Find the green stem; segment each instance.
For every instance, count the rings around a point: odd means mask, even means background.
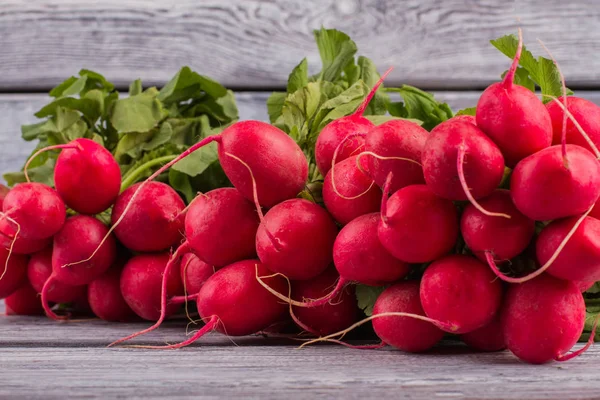
[[[147,170],[155,166],[171,161],[177,157],[177,155],[168,155],[170,156],[165,156],[154,159],[143,164],[134,170],[126,174],[122,182],[121,188],[121,192],[123,191],[136,182],[139,177]]]

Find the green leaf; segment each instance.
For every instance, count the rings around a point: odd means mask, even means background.
[[[359,308],[364,311],[367,316],[371,316],[373,312],[373,308],[378,296],[382,293],[385,288],[383,287],[376,287],[359,284],[356,287],[356,296]]]
[[[54,172],[55,159],[48,157],[44,163],[34,168],[28,168],[28,174],[32,182],[36,182],[43,183],[50,186],[54,186],[53,174]],[[12,172],[3,174],[3,178],[11,188],[14,184],[26,182],[25,174],[20,170],[19,172]]]
[[[134,96],[139,94],[143,92],[142,82],[141,79],[137,79],[130,84],[129,89],[129,96]]]
[[[70,97],[64,97],[58,99],[51,103],[45,106],[37,112],[35,114],[36,117],[41,118],[56,115],[58,107],[61,107],[79,111],[86,116],[90,118],[91,121],[95,121],[101,114],[97,101],[89,98],[81,98],[81,99]]]
[[[398,117],[415,119],[423,121],[423,127],[428,130],[432,129],[440,123],[452,117],[453,115],[452,111],[446,103],[439,103],[432,94],[426,92],[412,86],[404,85],[400,88],[388,88],[385,90],[399,93],[402,97],[404,101],[403,107],[392,103],[388,110],[393,115]]]
[[[184,173],[178,171],[174,169],[170,169],[168,178],[169,180],[169,185],[174,189],[183,195],[185,199],[188,204],[193,200],[196,195],[191,184],[190,180],[190,176]]]
[[[114,84],[106,80],[104,76],[94,71],[83,69],[79,71],[79,75],[86,78],[84,92],[87,92],[94,89],[98,89],[102,90],[106,92],[111,92],[115,89]]]
[[[388,122],[392,120],[404,120],[412,122],[420,126],[424,123],[418,119],[403,118],[387,115],[368,115],[364,117],[372,122],[375,125],[380,125],[386,122]]]
[[[320,80],[330,81],[332,82],[338,79],[346,66],[352,60],[357,50],[356,44],[351,40],[349,36],[344,33],[334,29],[326,29],[322,28],[319,30],[315,30],[314,35],[319,51],[323,66],[319,76]]]
[[[154,128],[166,115],[161,103],[157,98],[148,93],[144,92],[137,95],[122,99],[117,100],[114,104],[110,118],[111,123],[119,133],[140,132],[146,132]]]
[[[462,115],[466,115],[475,116],[476,114],[476,107],[470,107],[458,111],[456,114],[457,116]]]
[[[531,89],[531,81],[538,85],[543,95],[548,95],[558,97],[562,95],[562,85],[557,67],[552,60],[540,56],[536,59],[530,51],[523,46],[519,64],[522,68],[521,72],[518,69],[515,75],[515,83]],[[507,57],[513,59],[516,53],[518,46],[518,38],[514,35],[506,35],[489,42]],[[545,103],[552,100],[548,97],[542,97]],[[567,88],[567,94],[572,94],[574,93]],[[529,75],[525,78],[525,71]]]
[[[120,164],[124,161],[123,156],[128,155],[133,158],[137,158],[142,149],[142,145],[151,139],[155,135],[155,131],[149,131],[145,132],[135,132],[126,134],[122,136],[118,143],[114,152],[115,157]]]
[[[283,92],[273,92],[266,101],[267,109],[270,121],[272,124],[282,115],[283,106],[287,96],[287,93]]]
[[[58,132],[56,125],[53,120],[49,119],[35,124],[25,125],[21,126],[22,138],[27,141],[31,141],[40,137],[40,136]]]
[[[166,104],[182,101],[190,98],[195,94],[201,91],[205,92],[208,96],[215,98],[222,97],[227,95],[227,89],[216,81],[192,71],[189,67],[185,66],[162,88],[157,99]]]
[[[51,90],[48,94],[52,97],[58,98],[63,96],[65,91],[69,88],[76,82],[77,82],[79,78],[72,76],[71,76]],[[79,91],[75,92],[79,94]]]
[[[306,58],[305,58],[294,68],[289,76],[287,86],[287,93],[293,93],[300,89],[308,84],[308,63]]]
[[[359,77],[367,86],[371,90],[379,80],[380,76],[374,63],[369,59],[361,55],[358,59],[358,66],[360,69],[360,73]],[[375,94],[365,111],[365,115],[381,115],[386,114],[387,110],[386,104],[389,102],[389,97],[383,89],[383,84]]]
[[[535,93],[535,82],[531,78],[528,71],[522,67],[518,67],[515,72],[514,83],[521,86],[525,87],[531,91]],[[507,70],[502,73],[501,77],[503,80],[509,70]]]
[[[362,102],[369,91],[369,88],[365,85],[363,81],[359,80],[349,88],[337,96],[328,100],[322,104],[317,115],[314,118],[312,131],[317,134],[318,134],[323,127],[333,120],[349,115],[355,111],[356,109]]]
[[[192,177],[196,176],[202,173],[214,162],[218,160],[217,143],[212,143],[191,153],[190,155],[173,165],[172,169],[180,172]]]

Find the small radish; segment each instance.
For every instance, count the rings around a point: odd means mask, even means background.
[[[197,294],[202,286],[211,275],[215,273],[215,268],[199,259],[197,256],[192,253],[187,253],[182,258],[180,268],[180,274],[186,294],[194,295]]]
[[[421,302],[426,315],[435,320],[444,321],[456,327],[454,333],[463,334],[480,328],[491,322],[500,307],[502,298],[502,284],[487,266],[474,258],[464,255],[450,255],[437,260],[428,266],[422,278],[420,289]]]
[[[219,267],[256,256],[255,240],[259,222],[259,215],[254,205],[249,201],[235,188],[219,188],[197,196],[188,207],[185,219],[185,235],[194,253],[202,260],[211,265]]]
[[[183,229],[184,217],[182,213],[186,205],[176,191],[166,184],[159,182],[149,182],[138,191],[142,184],[138,183],[125,190],[117,199],[111,215],[113,225],[121,218],[121,223],[114,228],[114,233],[117,237],[128,249],[139,252],[159,252],[167,249],[181,240],[181,233]],[[125,209],[137,191],[139,195],[130,206],[128,213],[124,214]]]
[[[466,115],[457,115],[451,118],[451,120],[456,121],[461,121],[470,123],[476,126],[477,126],[476,120],[475,116],[464,114]]]
[[[384,189],[381,211],[381,219],[378,230],[378,236],[384,248],[398,259],[410,263],[422,263],[432,261],[450,252],[454,246],[458,235],[458,219],[456,209],[451,201],[436,196],[427,185],[412,185],[401,189],[387,199],[387,190]]]
[[[390,194],[406,186],[425,183],[423,169],[420,165],[423,150],[429,134],[426,130],[411,121],[403,120],[392,120],[372,128],[366,137],[365,146],[366,153],[362,156],[367,162],[367,171],[370,177],[382,188],[389,173],[393,172],[393,178],[390,187]],[[402,160],[393,160],[397,157],[414,160],[415,164]],[[371,152],[381,157],[370,156]]]
[[[588,100],[570,95],[567,99],[566,108],[577,121],[581,127],[588,135],[596,147],[600,146],[600,107]],[[564,114],[563,108],[555,102],[558,101],[564,105],[564,99],[556,99],[558,100],[547,102],[546,107],[552,120],[553,138],[552,144],[556,145],[561,144]],[[585,139],[571,120],[568,120],[566,130],[566,143],[575,144],[585,148],[588,150],[593,151]]]
[[[4,199],[10,190],[11,189],[1,183],[0,185],[0,207],[1,209],[2,205]]]
[[[600,280],[600,220],[590,217],[586,217],[564,247],[558,256],[545,272],[557,278],[574,281],[594,282]],[[543,265],[547,263],[561,243],[577,223],[578,216],[554,221],[542,229],[536,243],[536,251],[538,262]]]
[[[27,281],[20,288],[4,299],[6,310],[6,315],[25,315],[32,316],[43,315],[44,311],[39,297],[37,293]]]
[[[497,314],[492,321],[482,327],[470,332],[463,334],[460,336],[463,342],[472,349],[485,352],[493,352],[503,350],[506,348],[505,340],[501,322],[500,315]]]
[[[242,336],[256,333],[279,321],[284,314],[287,307],[259,284],[257,276],[266,281],[268,285],[281,294],[288,289],[285,279],[279,276],[275,276],[258,261],[252,260],[245,260],[234,263],[219,270],[206,281],[198,294],[197,305],[200,316],[207,324],[199,330],[190,338],[180,343],[164,346],[144,346],[145,348],[168,349],[175,349],[189,345],[210,331],[216,330],[229,336]]]
[[[48,150],[63,149],[55,162],[54,179],[56,190],[68,207],[81,214],[86,214],[90,215],[97,214],[109,208],[115,201],[119,193],[121,184],[121,172],[118,164],[110,152],[101,145],[89,139],[81,138],[74,140],[67,144],[50,146],[40,150],[30,157],[24,169],[26,177],[28,182],[27,168],[30,162],[39,154]]]
[[[573,282],[561,280],[546,274],[524,283],[510,286],[504,301],[501,318],[503,331],[508,349],[520,359],[526,362],[534,364],[542,364],[552,360],[565,361],[582,353],[588,346],[574,353],[566,353],[573,347],[580,337],[584,327],[586,312],[584,300],[580,291]]]
[[[566,160],[563,156],[562,147],[557,145],[542,150],[522,160],[513,171],[511,178],[510,187],[512,198],[515,205],[520,212],[529,218],[538,221],[552,220],[582,214],[596,202],[600,195],[600,164],[591,152],[577,145],[566,145]]]
[[[471,123],[454,119],[450,119],[435,127],[429,135],[422,154],[422,162],[424,175],[427,185],[436,195],[451,200],[469,200],[475,204],[474,200],[490,195],[498,186],[503,178],[504,170],[504,160],[500,150],[484,133]]]
[[[444,332],[432,323],[408,317],[396,316],[386,316],[372,320],[374,331],[382,341],[394,347],[407,352],[423,352],[430,349],[443,338]],[[420,298],[418,281],[407,281],[397,283],[383,291],[376,300],[373,310],[373,315],[397,312],[401,312],[425,316]]]
[[[476,119],[477,125],[501,150],[507,166],[512,168],[521,160],[537,152],[550,146],[552,142],[552,123],[547,109],[534,93],[525,87],[514,84],[514,78],[522,51],[522,33],[519,28],[519,44],[511,66],[502,82],[492,84],[483,92],[477,104],[476,111]]]
[[[27,267],[27,275],[32,287],[37,293],[41,293],[46,282],[50,277],[52,273],[52,246],[31,255]],[[86,285],[74,286],[65,284],[53,278],[47,290],[47,301],[54,303],[69,303],[79,298],[85,294],[86,290]]]
[[[325,177],[332,166],[335,150],[344,141],[336,156],[336,162],[340,162],[351,156],[359,153],[365,142],[363,135],[367,135],[375,126],[374,124],[363,116],[365,110],[385,78],[391,72],[392,68],[389,68],[380,78],[360,105],[353,114],[340,118],[334,120],[325,126],[320,132],[315,145],[315,159],[319,172]],[[349,134],[357,134],[351,138],[345,140]]]
[[[21,236],[27,239],[36,240],[45,239],[54,235],[61,229],[65,221],[66,215],[65,205],[63,201],[55,190],[48,186],[40,183],[21,183],[13,187],[3,200],[3,212],[9,221],[17,236]]]
[[[95,316],[103,320],[110,321],[129,321],[135,319],[135,314],[126,302],[121,292],[120,285],[120,279],[122,270],[122,266],[117,263],[102,275],[90,283],[87,288],[87,296],[90,307]]]
[[[291,199],[279,204],[268,211],[258,229],[256,236],[256,250],[259,258],[266,268],[276,273],[280,273],[294,280],[304,280],[314,278],[325,270],[333,260],[332,249],[338,230],[333,220],[326,210],[316,204],[304,199]]]
[[[322,192],[324,204],[335,220],[341,224],[346,224],[355,218],[365,214],[379,211],[382,194],[380,188],[375,185],[373,181],[362,171],[357,166],[358,161],[357,156],[352,156],[336,164],[335,168],[329,171],[326,176],[324,182]],[[333,178],[335,178],[335,188],[333,184]]]
[[[122,295],[126,302],[137,315],[144,319],[151,321],[155,321],[160,318],[161,310],[161,290],[162,276],[169,259],[169,253],[158,253],[154,254],[147,254],[134,256],[127,262],[121,274],[120,286]],[[183,286],[177,269],[171,269],[167,277],[167,292],[168,296],[178,296],[183,295]],[[166,316],[174,314],[180,308],[180,303],[169,303],[166,309]]]
[[[317,307],[309,308],[296,306],[292,308],[293,314],[301,328],[305,329],[316,336],[321,336],[330,334],[349,327],[357,320],[358,314],[357,302],[353,287],[346,287],[337,296],[333,297],[329,303]],[[318,299],[328,294],[340,278],[338,274],[334,268],[329,268],[324,272],[311,280],[293,282],[292,287],[292,293],[291,297],[297,301],[303,301],[306,299]]]
[[[9,254],[9,250],[0,247],[0,265],[4,266],[3,271],[0,275],[0,299],[5,298],[10,295],[27,282],[27,267],[28,257],[23,255]]]
[[[461,217],[461,233],[468,247],[480,260],[485,261],[485,252],[492,252],[497,259],[508,260],[514,258],[525,250],[533,237],[535,230],[535,222],[522,215],[516,208],[512,202],[509,190],[496,189],[489,197],[483,199],[478,203],[488,211],[510,215],[511,219],[493,217],[484,214],[471,204],[466,206]]]
[[[17,230],[12,227],[10,223],[5,219],[0,219],[0,247],[12,250],[12,254],[31,254],[41,250],[49,246],[52,242],[52,237],[41,239],[28,239],[20,235],[17,235]]]

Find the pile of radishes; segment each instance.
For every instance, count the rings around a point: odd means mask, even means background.
[[[0,222],[1,258],[0,298],[5,298],[7,314],[35,315],[44,312],[53,319],[75,318],[75,312],[88,310],[105,321],[149,320],[155,325],[113,343],[118,344],[158,328],[163,321],[194,302],[203,327],[181,344],[145,347],[182,348],[213,330],[232,336],[289,331],[290,324],[303,332],[304,345],[319,341],[332,341],[363,349],[389,345],[409,353],[429,350],[449,334],[458,336],[470,347],[484,352],[507,349],[528,363],[570,359],[586,349],[569,352],[582,334],[586,315],[582,292],[600,278],[600,211],[592,209],[600,196],[600,107],[580,98],[563,96],[544,105],[532,91],[513,83],[522,43],[504,80],[490,85],[479,98],[475,116],[463,115],[446,120],[429,132],[411,120],[394,119],[376,126],[362,115],[379,83],[353,114],[333,121],[320,132],[314,151],[316,165],[323,178],[323,205],[298,196],[308,183],[308,160],[293,138],[267,122],[241,121],[201,141],[155,172],[151,177],[120,192],[121,176],[117,162],[105,148],[86,138],[40,150],[60,150],[54,173],[55,188],[39,183],[20,183],[4,195]],[[232,186],[201,193],[187,206],[174,188],[152,180],[186,156],[211,142],[217,142],[220,163]],[[362,321],[354,292],[355,284],[385,287],[375,302],[372,314]],[[353,346],[341,341],[345,333],[369,320],[382,345]],[[111,223],[109,227],[93,216],[110,209]]]

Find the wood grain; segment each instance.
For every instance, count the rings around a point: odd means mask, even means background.
[[[427,88],[468,88],[481,87],[497,78],[508,66],[509,61],[489,44],[488,40],[516,31],[518,17],[524,30],[526,43],[538,54],[543,53],[535,38],[543,39],[559,60],[571,87],[600,87],[600,59],[597,55],[600,32],[597,22],[600,17],[600,8],[594,0],[445,0],[224,0],[166,2],[159,0],[106,0],[99,2],[80,0],[5,0],[0,3],[0,91],[37,90],[50,88],[83,67],[97,70],[122,87],[140,76],[148,83],[162,83],[186,64],[234,88],[260,88],[283,87],[292,68],[306,55],[312,72],[318,70],[320,62],[311,31],[322,26],[342,29],[357,41],[360,53],[372,58],[381,69],[396,66],[389,81],[394,84],[404,82]]]

